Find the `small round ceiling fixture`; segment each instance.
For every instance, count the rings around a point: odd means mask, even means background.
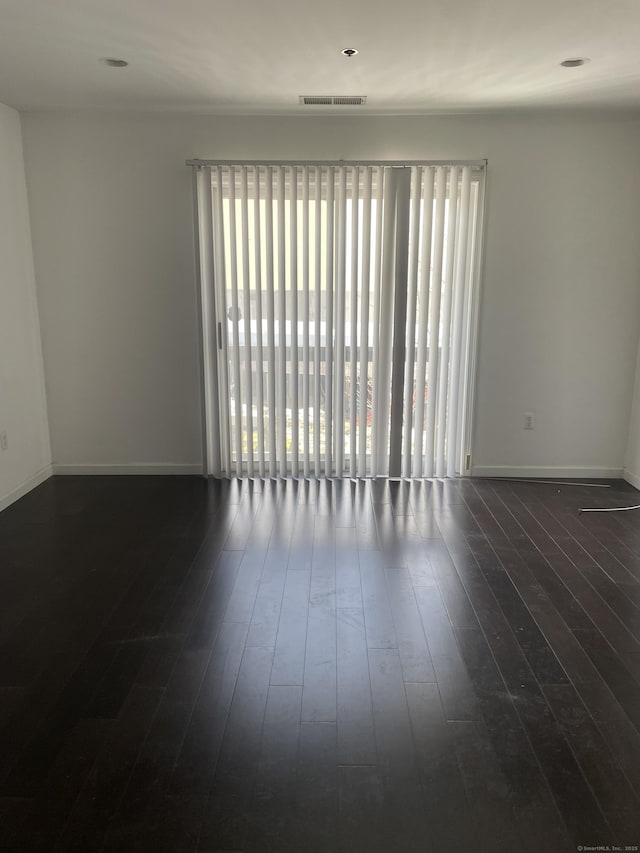
[[[346,48],[341,51],[342,54],[348,58],[350,58],[358,54],[358,50],[353,48]]]
[[[581,57],[576,58],[570,58],[565,60],[560,63],[561,66],[570,68],[582,66],[590,62],[590,58]]]
[[[101,61],[105,64],[110,67],[121,68],[129,66],[129,62],[122,59],[114,58],[103,58]]]

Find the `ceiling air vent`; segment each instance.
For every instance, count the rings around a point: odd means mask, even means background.
[[[321,105],[328,106],[332,105],[347,106],[358,106],[365,105],[367,101],[367,96],[299,96],[299,103],[302,105]]]

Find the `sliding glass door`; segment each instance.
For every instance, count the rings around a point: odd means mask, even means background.
[[[403,167],[361,164],[197,164],[194,172],[198,270],[201,287],[204,412],[208,473],[229,476],[441,476],[464,472],[465,422],[469,404],[468,364],[473,335],[472,317],[478,262],[479,216],[484,170],[476,165],[420,165]]]

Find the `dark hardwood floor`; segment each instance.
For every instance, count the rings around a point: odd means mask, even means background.
[[[610,489],[486,481],[386,482],[204,481],[198,478],[68,478],[51,479],[0,515],[0,851],[205,853],[333,853],[467,853],[558,853],[603,846],[637,849],[640,844],[640,513],[578,514],[578,507],[637,502],[638,492],[618,481]]]

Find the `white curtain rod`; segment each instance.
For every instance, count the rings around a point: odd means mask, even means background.
[[[303,160],[222,160],[191,159],[185,161],[187,165],[194,168],[216,166],[285,166],[289,167],[298,166],[363,166],[394,167],[398,168],[424,166],[468,166],[480,170],[485,169],[488,163],[488,159],[474,160],[463,160],[383,161],[335,160],[331,161]]]

